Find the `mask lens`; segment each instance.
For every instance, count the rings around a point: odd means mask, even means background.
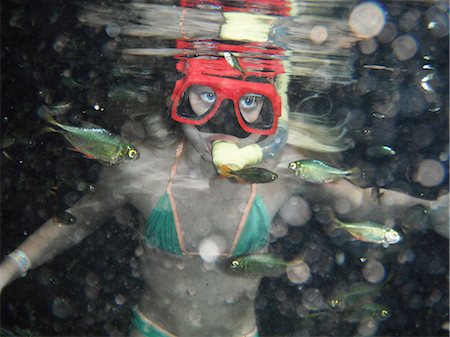
[[[193,85],[184,91],[182,98],[179,103],[177,109],[177,115],[186,119],[198,120],[206,116],[214,107],[217,100],[216,94],[213,89],[207,86]]]
[[[255,129],[264,130],[270,129],[272,127],[274,118],[273,113],[273,107],[271,101],[265,95],[249,93],[241,97],[239,101],[239,111],[245,124],[251,128]]]

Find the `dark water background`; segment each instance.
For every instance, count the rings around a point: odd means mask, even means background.
[[[76,16],[83,1],[15,1],[1,1],[1,124],[2,142],[7,136],[15,141],[1,151],[1,256],[5,256],[46,220],[74,203],[86,191],[78,191],[82,183],[95,185],[100,165],[66,149],[66,144],[61,137],[49,133],[33,140],[32,135],[45,124],[35,113],[41,105],[69,100],[74,106],[69,121],[75,124],[81,119],[90,120],[118,132],[123,121],[123,113],[103,115],[94,105],[107,106],[112,87],[145,84],[152,104],[164,106],[164,97],[170,95],[174,76],[173,61],[157,59],[146,80],[114,76],[111,38],[102,30],[95,30],[81,25]],[[448,168],[448,35],[428,29],[424,14],[432,5],[396,1],[385,4],[387,20],[396,26],[400,34],[407,33],[415,37],[419,49],[411,59],[400,62],[396,60],[389,44],[379,44],[376,52],[365,56],[355,46],[355,82],[347,86],[333,85],[327,90],[337,114],[352,110],[351,131],[356,147],[344,154],[344,162],[349,165],[358,165],[366,168],[366,177],[361,185],[394,188],[418,197],[433,198],[448,185],[448,173],[439,186],[425,187],[411,180],[411,174],[422,159],[435,159]],[[362,243],[335,240],[325,233],[321,224],[313,218],[306,226],[289,228],[288,234],[272,243],[273,250],[290,259],[308,249],[319,256],[312,264],[312,281],[301,287],[290,283],[286,276],[276,279],[263,279],[256,305],[261,336],[302,336],[306,335],[349,336],[356,334],[357,324],[323,315],[313,319],[300,318],[296,311],[306,289],[319,289],[325,296],[337,285],[349,285],[361,281],[361,257],[376,253],[386,270],[388,280],[375,301],[390,308],[391,318],[379,323],[376,336],[446,336],[449,332],[441,327],[448,319],[448,241],[432,231],[406,232],[404,241],[394,249],[374,248]],[[134,253],[138,245],[135,231],[138,221],[131,210],[126,210],[80,244],[7,287],[1,297],[1,326],[10,330],[27,329],[37,336],[109,336],[125,334],[129,326],[131,306],[135,304],[143,284],[136,271],[138,263]],[[395,117],[387,119],[370,113],[377,103],[389,100],[395,94],[399,95],[399,111]],[[295,104],[312,92],[305,80],[296,79],[289,88],[291,102]],[[390,145],[398,153],[392,158],[373,158],[366,150],[374,145]],[[432,83],[433,99],[427,101],[419,80],[431,73],[435,74]],[[390,71],[364,69],[363,64],[379,64],[403,70],[394,76]],[[334,262],[335,252],[345,252],[347,262],[340,267]],[[399,264],[399,255],[412,251],[413,261]],[[404,23],[410,13],[419,17],[413,26]],[[433,70],[424,69],[424,65],[431,65]]]

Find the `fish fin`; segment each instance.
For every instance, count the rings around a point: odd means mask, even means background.
[[[228,166],[224,164],[220,164],[218,165],[217,166],[217,170],[219,174],[219,177],[224,178],[228,178],[234,176],[232,173],[232,171],[229,166]]]
[[[338,219],[337,218],[334,213],[333,211],[330,211],[328,215],[330,217],[329,228],[328,227],[329,232],[344,231],[345,231],[345,229],[343,225],[343,222]]]
[[[33,140],[43,135],[50,132],[61,133],[61,131],[54,128],[50,126],[45,126],[32,135],[32,137],[31,137]]]
[[[83,128],[90,129],[95,129],[100,128],[99,126],[93,123],[86,121],[81,121],[80,124]]]
[[[350,180],[355,180],[360,178],[362,173],[361,169],[357,167],[353,167],[347,172],[349,173],[347,177],[346,178]]]
[[[95,157],[75,147],[68,147],[67,149],[74,152],[81,153],[85,158],[90,159],[96,159]]]

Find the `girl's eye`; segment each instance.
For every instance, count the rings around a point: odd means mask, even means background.
[[[252,95],[247,95],[241,98],[240,100],[240,104],[241,108],[248,109],[250,109],[256,107],[257,104],[261,97],[262,96],[258,95],[250,94]]]
[[[209,103],[213,103],[215,101],[216,97],[215,93],[213,92],[203,92],[205,93],[201,93],[200,96],[203,101]]]

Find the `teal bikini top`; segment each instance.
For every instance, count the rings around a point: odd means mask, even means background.
[[[172,190],[172,182],[176,172],[176,166],[182,151],[183,150],[177,149],[177,158],[172,168],[169,183],[166,191],[161,197],[149,216],[147,220],[144,236],[145,243],[151,247],[155,247],[176,255],[199,255],[199,252],[190,252],[185,249],[180,220],[176,209],[176,205]],[[252,183],[251,187],[252,191],[240,221],[237,226],[232,245],[224,255],[227,256],[235,256],[247,254],[258,251],[264,247],[268,243],[271,220],[260,196],[256,194],[256,185]]]

